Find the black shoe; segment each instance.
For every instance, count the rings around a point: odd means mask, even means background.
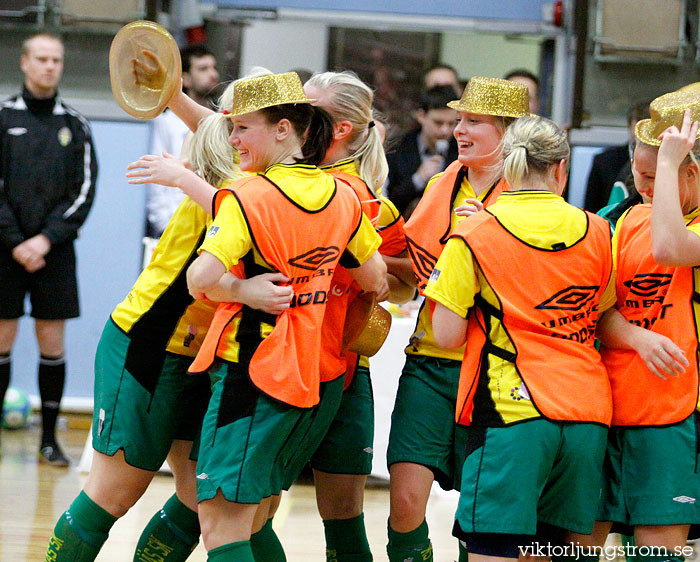
[[[40,461],[58,467],[66,467],[70,465],[70,459],[62,452],[57,443],[46,443],[42,445],[39,454]]]

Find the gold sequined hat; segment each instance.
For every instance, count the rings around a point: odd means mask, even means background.
[[[678,90],[679,92],[683,92],[687,91],[696,92],[700,93],[700,82],[694,82],[683,87]]]
[[[389,312],[376,302],[376,293],[361,293],[355,297],[348,306],[343,333],[343,349],[368,357],[374,356],[382,346],[388,335],[391,326],[392,318]]]
[[[232,117],[254,112],[264,108],[283,104],[312,103],[317,100],[307,98],[304,92],[300,78],[296,72],[287,72],[289,73],[266,75],[241,79],[234,83],[233,106],[228,116]]]
[[[686,109],[691,109],[691,121],[700,121],[700,93],[696,87],[690,87],[686,86],[680,90],[663,95],[653,100],[650,105],[650,119],[641,120],[636,124],[635,133],[636,138],[643,143],[654,146],[660,146],[661,142],[658,137],[668,128],[674,125],[680,129],[682,125],[683,116]],[[696,137],[700,137],[700,130]]]
[[[456,100],[448,103],[448,107],[461,112],[517,118],[522,116],[529,115],[529,94],[527,86],[517,82],[495,78],[481,77],[472,77],[468,82],[460,100]]]
[[[181,60],[177,43],[167,30],[155,22],[147,21],[134,21],[121,28],[112,41],[109,54],[110,79],[112,91],[116,101],[125,112],[137,118],[144,119],[154,118],[162,112],[181,84]]]

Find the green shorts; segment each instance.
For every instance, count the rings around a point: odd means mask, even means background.
[[[467,427],[455,424],[456,402],[461,362],[455,360],[407,354],[406,362],[401,375],[392,417],[387,456],[387,466],[400,462],[415,463],[429,468],[442,488],[447,490],[460,488],[461,472],[467,446]]]
[[[92,446],[96,451],[111,456],[122,448],[127,464],[146,470],[158,470],[164,461],[174,439],[195,440],[199,435],[201,424],[210,396],[209,382],[207,378],[186,375],[192,358],[156,350],[148,357],[151,362],[155,356],[160,358],[162,366],[154,379],[148,381],[148,388],[129,371],[127,366],[134,370],[134,347],[138,345],[116,326],[110,318],[104,329],[97,350],[95,361],[95,378]]]
[[[288,490],[318,449],[338,415],[339,408],[343,399],[344,375],[329,382],[321,383],[319,404],[315,407],[311,419],[311,423],[307,430],[304,434],[299,433],[296,441],[290,441],[282,452],[283,464],[283,469],[280,475],[281,489]]]
[[[236,363],[220,362],[211,367],[212,396],[203,424],[197,471],[197,492],[199,501],[210,499],[220,490],[229,502],[257,504],[266,497],[280,493],[287,482],[291,484],[318,445],[335,413],[342,393],[343,377],[323,386],[322,391],[324,396],[319,405],[310,409],[300,409],[269,398],[258,390],[251,382],[245,366]],[[322,406],[330,404],[329,384],[331,389],[337,389],[334,410],[326,413]],[[321,425],[320,418],[328,420]]]
[[[506,427],[494,428],[470,427],[468,455],[464,465],[455,529],[458,536],[473,533],[500,533],[534,535],[540,522],[583,534],[589,534],[595,522],[602,483],[602,466],[606,445],[607,427],[591,424],[564,424],[538,419]]]
[[[320,445],[311,458],[311,467],[322,472],[337,474],[370,474],[372,469],[374,426],[374,404],[369,369],[358,366],[351,384],[343,393],[339,409]]]
[[[659,427],[613,428],[610,433],[604,474],[605,478],[600,519],[630,525],[667,525],[700,523],[700,486],[699,461],[700,440],[699,436],[700,416],[697,412],[683,422],[670,426]]]

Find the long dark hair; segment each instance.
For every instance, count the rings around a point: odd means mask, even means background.
[[[270,124],[276,123],[283,119],[288,119],[292,125],[296,134],[303,141],[302,146],[303,157],[295,159],[298,163],[315,165],[319,165],[323,160],[327,151],[333,141],[333,119],[325,110],[307,103],[285,104],[268,107],[260,110]]]

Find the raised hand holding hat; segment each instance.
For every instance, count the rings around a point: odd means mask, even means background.
[[[696,141],[698,129],[698,121],[691,121],[691,113],[690,109],[686,109],[683,114],[682,123],[680,129],[674,125],[666,129],[660,136],[659,162],[663,160],[674,168],[678,168],[688,154],[692,149]]]
[[[678,131],[682,128],[683,118],[686,110],[690,111],[689,119],[693,122],[700,120],[700,92],[694,87],[688,87],[663,95],[650,102],[650,118],[639,121],[635,128],[635,136],[642,143],[654,146],[661,146],[661,134],[674,125]]]
[[[112,41],[109,57],[111,86],[116,101],[125,112],[140,119],[150,119],[161,113],[177,90],[181,82],[181,62],[178,46],[167,30],[155,22],[145,21],[136,21],[122,27]]]

